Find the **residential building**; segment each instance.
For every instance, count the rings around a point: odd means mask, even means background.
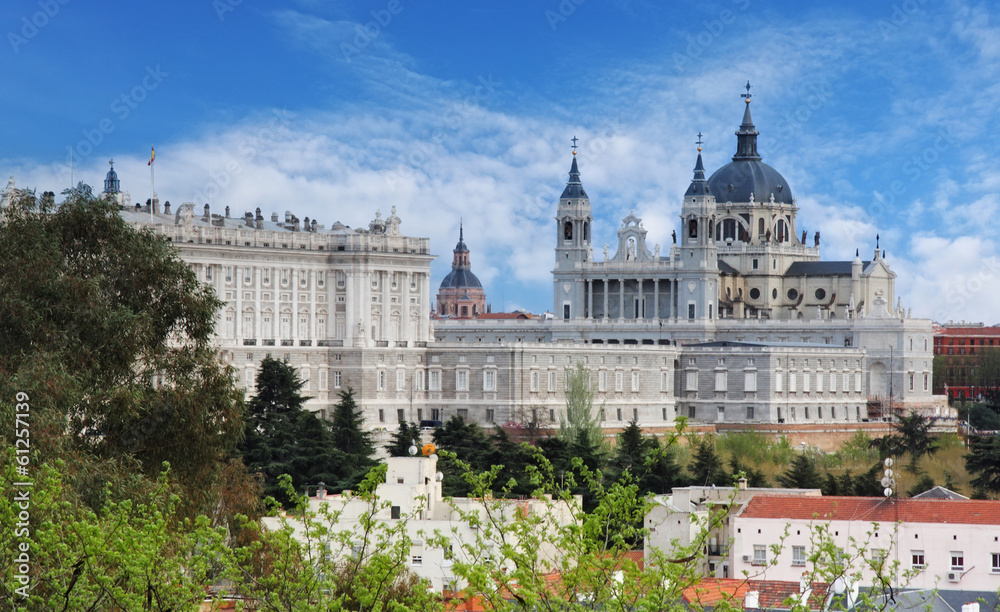
[[[982,394],[982,382],[977,374],[977,370],[984,356],[991,351],[1000,350],[1000,326],[987,326],[982,323],[949,323],[935,326],[934,343],[934,354],[938,364],[934,380],[934,393],[946,395],[949,401],[954,400],[962,401],[975,399]],[[977,383],[981,391],[976,391]]]
[[[734,577],[747,576],[771,580],[792,581],[815,569],[810,556],[823,545],[842,552],[852,569],[862,569],[862,586],[873,586],[874,572],[868,566],[868,562],[884,563],[884,573],[896,588],[984,591],[996,592],[1000,587],[1000,501],[986,500],[790,496],[756,495],[733,517],[730,562]],[[776,556],[772,546],[781,543],[781,549]],[[892,571],[892,563],[898,563],[898,570]]]

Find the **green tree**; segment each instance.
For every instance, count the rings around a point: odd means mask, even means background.
[[[936,486],[936,483],[930,475],[924,474],[907,492],[908,496],[912,497],[924,492],[928,491]]]
[[[471,489],[463,476],[464,470],[459,462],[467,463],[473,470],[480,471],[487,468],[486,457],[492,449],[492,444],[481,427],[473,423],[468,423],[461,417],[457,415],[450,419],[441,427],[436,429],[433,435],[433,441],[439,450],[447,450],[454,454],[454,459],[449,455],[439,453],[438,466],[444,477],[442,484],[442,491],[445,496],[457,497],[466,496]]]
[[[933,455],[939,448],[930,433],[932,423],[931,419],[918,414],[912,414],[908,416],[900,417],[898,422],[893,425],[896,432],[894,436],[896,448],[901,452],[909,455],[910,459],[908,466],[910,472],[916,476],[918,469],[917,462],[925,455]]]
[[[720,457],[715,450],[715,441],[713,436],[704,436],[699,443],[692,462],[688,469],[691,473],[693,484],[702,486],[713,485],[725,486],[731,484]]]
[[[300,394],[303,384],[293,366],[268,356],[261,363],[256,382],[257,392],[248,404],[245,435],[239,449],[242,458],[248,469],[262,476],[264,493],[273,497],[288,507],[294,503],[280,484],[279,477],[288,473],[296,490],[323,482],[338,482],[342,477],[347,455],[336,447],[333,435],[325,423],[303,407],[308,398]]]
[[[337,491],[353,487],[361,481],[365,474],[378,463],[374,458],[376,451],[371,432],[365,430],[363,414],[355,401],[353,389],[349,388],[341,391],[329,425],[332,444],[344,457],[344,462],[340,465],[339,476],[332,490]]]
[[[780,486],[786,488],[818,489],[822,488],[823,481],[817,469],[816,462],[812,456],[806,453],[800,453],[795,457],[787,470],[781,475],[777,477],[777,481]]]
[[[390,442],[384,447],[390,457],[402,457],[409,456],[409,450],[411,446],[416,446],[419,453],[421,446],[421,433],[419,427],[414,423],[401,422],[398,429],[393,435]]]
[[[571,444],[581,440],[581,431],[585,438],[584,445],[588,447],[604,447],[603,431],[599,416],[599,411],[594,410],[593,401],[594,397],[590,382],[590,371],[578,362],[575,369],[566,368],[565,372],[566,380],[566,412],[565,417],[560,415],[559,435],[566,441]]]
[[[646,465],[647,459],[655,446],[655,439],[643,436],[642,431],[634,419],[617,435],[617,442],[611,463],[611,467],[616,480],[627,471],[638,481],[647,471]]]
[[[987,437],[975,437],[970,440],[969,453],[965,455],[966,470],[975,477],[969,482],[975,489],[995,495],[1000,493],[1000,436],[991,436]]]
[[[225,490],[251,491],[251,482],[224,481],[224,474],[237,474],[226,461],[243,432],[243,394],[213,345],[215,318],[221,303],[210,288],[201,284],[169,243],[148,231],[137,231],[122,220],[117,205],[94,196],[91,189],[83,184],[64,193],[65,201],[56,207],[53,194],[24,194],[0,212],[0,249],[6,260],[0,272],[0,403],[5,422],[13,422],[13,393],[23,392],[31,399],[33,462],[65,460],[64,482],[90,507],[99,510],[105,503],[147,493],[155,484],[164,461],[170,462],[185,513],[206,512],[214,521],[229,520],[218,513]],[[9,443],[9,428],[0,435]]]

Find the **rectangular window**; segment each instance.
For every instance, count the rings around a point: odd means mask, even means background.
[[[788,390],[790,394],[796,392],[796,386],[797,372],[790,372],[788,379]]]
[[[398,369],[396,373],[396,390],[405,390],[405,374],[406,376],[405,370]]]
[[[598,377],[598,388],[599,392],[606,392],[607,388],[607,371],[600,371]]]
[[[405,409],[397,409],[397,422],[402,423],[406,422],[405,421]]]
[[[400,519],[400,506],[391,506],[391,519],[397,520]]]
[[[379,422],[385,422],[385,413],[384,409],[380,409],[379,408],[378,413]]]
[[[774,388],[775,392],[780,393],[783,391],[783,374],[780,370],[775,373],[775,383]]]
[[[661,372],[661,392],[670,392],[669,383],[669,372]]]
[[[991,573],[1000,573],[1000,553],[991,553]]]
[[[792,546],[792,566],[806,566],[806,554],[804,546]]]
[[[920,569],[925,567],[925,558],[923,550],[915,550],[911,552],[911,564],[912,568],[916,569]]]
[[[811,373],[805,372],[803,375],[803,383],[802,388],[803,392],[810,392],[810,385]]]
[[[429,390],[434,391],[441,391],[441,372],[438,370],[433,370],[429,372]]]
[[[929,388],[929,376],[926,372],[923,376],[923,390],[928,392]]]
[[[691,303],[692,304],[688,304],[688,319],[691,320],[695,319],[695,304]]]
[[[757,373],[755,370],[750,372],[745,372],[745,392],[757,392]]]
[[[816,380],[816,389],[815,389],[817,393],[822,393],[823,389],[823,376],[821,373],[817,373]]]
[[[252,270],[248,267],[244,267],[243,270],[244,274],[243,275],[243,281],[245,285],[251,284],[252,280]]]
[[[415,567],[422,566],[422,555],[412,555],[411,558],[411,565]]]
[[[615,372],[615,392],[623,392],[623,385],[624,373],[619,370]]]
[[[953,551],[950,553],[951,563],[951,570],[964,570],[964,551]]]
[[[461,391],[468,391],[468,371],[463,369],[464,370],[456,370],[456,390]]]
[[[854,379],[855,379],[854,390],[856,393],[860,393],[862,389],[862,376],[860,372],[856,372]]]
[[[747,406],[746,411],[746,419],[749,420],[753,420],[755,417],[754,410],[754,406]]]
[[[686,391],[697,391],[698,377],[696,371],[688,371],[686,374]]]
[[[319,369],[319,391],[328,391],[328,371],[325,369]]]
[[[717,371],[715,374],[715,392],[725,392],[727,389],[727,372],[723,371]]]
[[[757,565],[757,566],[766,564],[766,552],[767,550],[765,545],[754,545],[753,551],[753,556],[752,565]]]
[[[335,371],[334,374],[334,388],[338,388],[337,389],[341,388],[342,374],[340,371]]]
[[[631,392],[639,392],[639,372],[633,371],[631,374]]]
[[[496,371],[492,370],[488,370],[484,372],[483,387],[485,391],[496,391]]]
[[[377,390],[382,391],[386,390],[386,374],[385,370],[378,370],[377,375]]]
[[[233,279],[233,268],[228,266],[226,267],[225,268],[225,279],[227,283],[231,283]]]
[[[539,371],[532,371],[530,374],[530,391],[535,392],[539,390]]]
[[[914,391],[914,375],[913,373],[909,373],[908,378],[908,383],[909,391]]]
[[[487,408],[485,412],[486,412],[486,421],[491,423],[494,422],[495,418],[495,413],[493,408]]]
[[[725,420],[725,410],[724,406],[718,406],[717,409],[717,418],[718,422],[724,422]]]
[[[548,374],[548,391],[552,392],[556,391],[556,372],[551,370]]]
[[[842,372],[842,386],[841,391],[846,393],[850,391],[850,374],[847,372]]]

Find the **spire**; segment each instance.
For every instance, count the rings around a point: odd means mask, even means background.
[[[579,168],[577,162],[576,151],[574,151],[569,176],[569,180],[566,187],[561,195],[561,199],[589,198],[582,186]]]
[[[733,161],[744,160],[755,160],[759,161],[761,158],[757,151],[757,137],[759,133],[755,128],[752,119],[749,106],[751,101],[751,97],[750,90],[751,86],[748,80],[746,87],[746,93],[742,95],[746,104],[742,122],[739,129],[736,133],[738,137],[738,147],[736,155],[733,157]]]
[[[460,220],[460,237],[453,252],[454,256],[452,266],[453,270],[470,268],[469,254],[469,250],[467,246],[464,242],[464,225],[462,220]]]
[[[694,170],[694,175],[691,183],[684,196],[701,195],[709,195],[709,188],[705,176],[705,170],[701,154],[702,148],[702,135],[699,131],[697,145],[698,153]]]
[[[460,237],[458,242],[454,250],[455,253],[464,252],[468,253],[468,248],[464,242],[464,223],[460,218]]]

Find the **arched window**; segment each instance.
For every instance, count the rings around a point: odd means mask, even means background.
[[[736,233],[737,223],[735,219],[725,219],[723,222],[723,240],[736,240]]]
[[[590,240],[589,229],[589,222],[585,221],[583,225],[583,237],[584,241],[588,241]]]
[[[758,236],[762,238],[765,234],[765,221],[762,217],[758,221]]]
[[[688,225],[689,238],[697,238],[698,230],[697,223],[696,219],[693,218],[689,220]]]
[[[777,227],[777,238],[778,242],[783,242],[787,240],[787,230],[786,225],[784,220],[778,220]]]
[[[573,236],[573,225],[571,221],[565,221],[563,228],[564,240],[572,240]]]

